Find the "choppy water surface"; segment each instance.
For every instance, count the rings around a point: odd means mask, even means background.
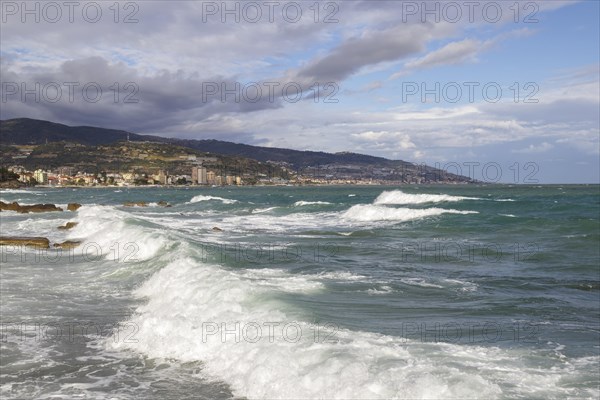
[[[599,397],[600,234],[599,229],[600,198],[598,186],[412,186],[399,188],[374,186],[370,187],[289,187],[177,189],[43,189],[3,191],[0,199],[28,204],[80,202],[84,206],[75,212],[31,214],[0,213],[2,235],[49,237],[50,241],[83,240],[83,244],[71,251],[40,251],[3,247],[1,272],[1,398],[166,399],[199,398],[213,399],[240,398],[296,399],[329,398],[538,398]],[[124,201],[147,201],[149,207],[123,207]],[[56,227],[72,220],[80,224],[65,232]],[[159,207],[158,201],[168,201],[172,207]]]

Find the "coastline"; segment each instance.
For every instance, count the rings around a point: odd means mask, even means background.
[[[333,188],[340,187],[424,187],[520,187],[536,187],[567,186],[571,187],[576,186],[600,186],[600,183],[537,183],[533,184],[513,183],[460,182],[453,182],[451,183],[415,183],[405,184],[393,183],[353,184],[313,184],[315,183],[300,184],[238,185],[223,185],[219,186],[199,185],[132,185],[128,186],[104,185],[87,186],[67,185],[58,185],[54,186],[46,185],[25,186],[17,187],[0,187],[0,190],[57,189],[179,189],[186,190],[193,189],[244,188],[258,187],[262,188],[273,187],[329,187]]]

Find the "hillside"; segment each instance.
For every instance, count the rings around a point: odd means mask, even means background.
[[[19,165],[32,172],[37,169],[54,170],[63,167],[73,167],[74,171],[97,174],[104,171],[117,172],[154,173],[159,170],[165,170],[174,175],[189,175],[192,167],[196,164],[198,160],[203,160],[203,165],[222,175],[262,174],[273,177],[289,178],[289,174],[281,168],[244,157],[224,155],[215,155],[171,144],[152,142],[133,142],[121,141],[111,144],[94,146],[61,141],[37,145],[0,145],[0,164],[8,166],[14,164]]]
[[[18,144],[22,145],[35,144],[40,144],[63,141],[91,145],[110,144],[122,140],[126,140],[128,132],[125,131],[84,126],[74,127],[42,120],[38,120],[25,118],[0,120],[0,143],[5,144]]]
[[[410,183],[415,182],[472,182],[469,178],[443,172],[427,166],[418,166],[409,162],[347,152],[331,153],[256,146],[216,140],[197,140],[170,138],[132,133],[126,131],[86,126],[73,127],[48,121],[21,118],[0,121],[0,145],[41,145],[58,142],[75,143],[87,146],[103,146],[112,145],[123,141],[164,143],[194,150],[199,152],[257,160],[263,163],[268,162],[301,172],[312,170],[311,174],[316,177],[332,177],[353,179],[358,178],[371,178]]]
[[[252,158],[261,161],[278,161],[287,162],[297,168],[301,168],[309,166],[337,163],[384,164],[392,161],[383,158],[353,153],[341,153],[335,154],[323,152],[293,150],[289,149],[255,146],[216,140],[190,140],[137,134],[124,131],[85,126],[72,127],[47,121],[22,118],[0,121],[0,143],[25,145],[30,144],[41,144],[61,141],[77,143],[88,145],[102,145],[110,144],[127,139],[128,133],[130,141],[155,141],[174,144],[216,154],[234,155]]]

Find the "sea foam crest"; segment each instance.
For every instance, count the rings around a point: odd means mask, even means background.
[[[479,198],[459,196],[455,196],[444,194],[413,194],[405,193],[399,190],[394,190],[392,191],[385,191],[382,193],[375,199],[374,204],[386,204],[390,205],[399,204],[418,204],[427,203],[450,202],[455,202],[463,200],[478,200]]]
[[[329,340],[330,330],[315,336],[315,328],[308,323],[294,318],[295,311],[276,297],[268,295],[276,288],[269,286],[261,286],[241,274],[197,261],[190,257],[181,257],[157,272],[139,288],[136,294],[148,300],[129,322],[137,327],[134,341],[107,341],[106,346],[135,350],[150,357],[202,362],[204,374],[227,382],[235,395],[240,397],[278,399],[303,398],[352,399],[423,398],[494,398],[502,394],[499,385],[476,371],[462,372],[455,367],[454,352],[469,352],[472,359],[480,359],[485,349],[449,345],[409,346],[401,338],[339,328]],[[447,355],[447,365],[427,355],[440,352]]]
[[[225,204],[232,204],[237,202],[237,200],[229,199],[216,196],[204,195],[197,195],[192,198],[188,203],[188,204],[192,203],[196,203],[198,202],[215,200],[220,201]]]
[[[328,205],[332,204],[332,203],[324,201],[302,201],[302,200],[294,203],[294,206],[298,206],[317,205]]]
[[[452,209],[432,208],[422,209],[400,208],[393,208],[377,205],[354,205],[342,214],[342,217],[349,220],[362,222],[381,221],[407,221],[431,216],[435,216],[443,214],[476,214],[476,211],[463,211]]]
[[[147,228],[135,223],[133,215],[110,206],[86,205],[77,211],[79,224],[70,230],[67,237],[70,240],[83,240],[82,248],[94,252],[94,256],[99,255],[110,257],[119,248],[121,252],[126,251],[130,261],[140,260],[147,260],[157,255],[167,246],[173,243],[161,230]]]

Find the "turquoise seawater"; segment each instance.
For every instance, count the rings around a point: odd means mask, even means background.
[[[40,250],[3,246],[0,273],[0,396],[7,399],[188,399],[262,398],[266,399],[513,398],[600,398],[600,187],[596,185],[474,186],[406,186],[282,187],[42,189],[1,191],[0,200],[24,203],[84,204],[77,212],[26,214],[0,212],[1,236],[44,236],[54,243],[79,239],[83,244],[72,250]],[[146,201],[148,207],[124,207],[125,201]],[[56,229],[70,220],[79,224],[67,232]],[[157,205],[165,200],[171,207]]]

